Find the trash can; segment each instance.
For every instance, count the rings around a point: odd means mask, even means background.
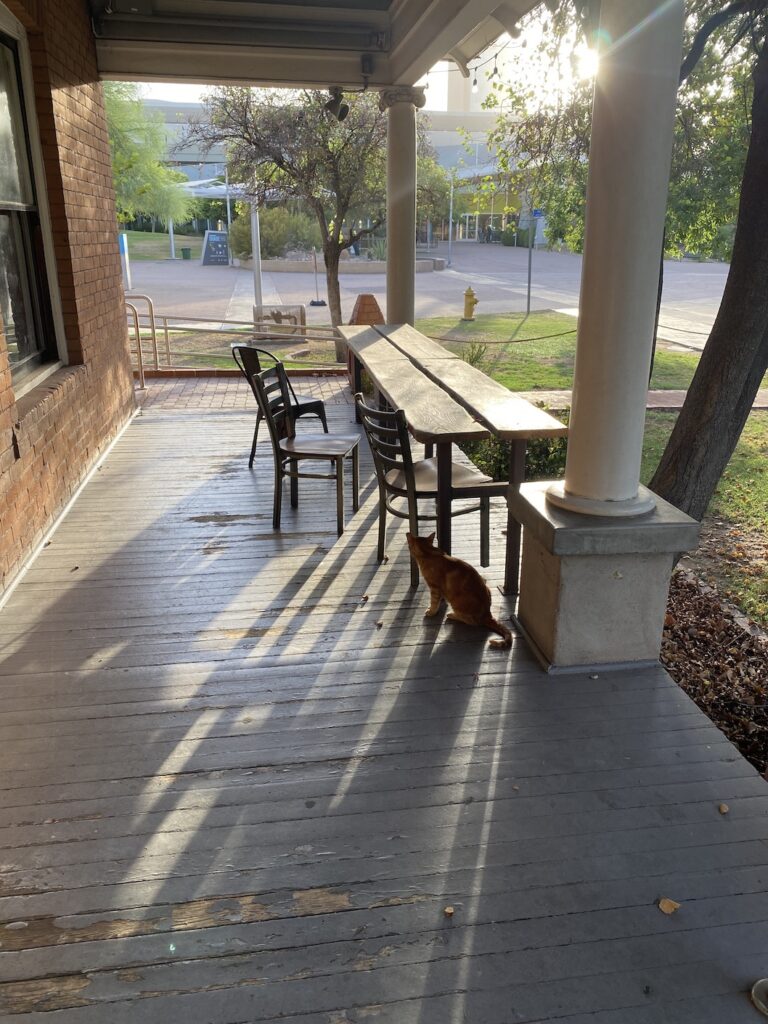
[[[181,249],[182,259],[185,260],[191,260],[191,247],[182,247]]]

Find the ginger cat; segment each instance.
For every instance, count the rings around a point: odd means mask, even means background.
[[[415,537],[408,532],[407,539],[409,548],[430,590],[431,602],[425,616],[432,616],[436,614],[444,597],[453,611],[446,616],[448,620],[484,627],[500,635],[504,640],[491,642],[490,646],[499,649],[507,649],[511,647],[512,636],[510,630],[495,619],[491,611],[491,594],[484,580],[473,566],[459,559],[449,556],[433,545],[434,532],[427,537]]]

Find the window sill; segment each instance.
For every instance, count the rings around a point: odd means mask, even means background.
[[[18,385],[12,384],[15,399],[17,403],[18,401],[45,381],[48,377],[57,372],[65,367],[64,363],[60,361],[46,363],[33,373],[23,378]]]

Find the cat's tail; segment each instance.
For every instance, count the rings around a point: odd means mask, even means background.
[[[491,641],[489,646],[495,649],[510,649],[512,642],[512,634],[510,630],[497,620],[491,617],[486,624],[487,628],[504,638],[500,641]]]

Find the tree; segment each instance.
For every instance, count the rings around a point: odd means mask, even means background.
[[[341,253],[384,223],[386,200],[385,159],[386,117],[378,109],[377,97],[372,94],[349,95],[349,115],[341,123],[324,110],[328,94],[317,91],[290,93],[223,86],[207,93],[204,117],[189,129],[188,138],[207,146],[222,142],[227,145],[232,176],[242,183],[254,201],[300,198],[313,213],[320,228],[332,324],[342,323],[338,270]]]
[[[210,91],[205,100],[205,115],[187,131],[187,138],[208,147],[218,142],[227,145],[232,177],[242,183],[254,201],[301,199],[317,220],[321,236],[331,320],[334,325],[342,323],[342,315],[338,272],[342,252],[376,231],[386,220],[386,115],[379,110],[377,94],[348,94],[349,114],[341,123],[325,111],[328,93],[310,90],[290,93],[278,90],[255,90],[238,87],[223,87]],[[425,173],[425,184],[418,198],[426,204],[439,202],[440,172],[419,129],[419,159]]]
[[[161,161],[166,151],[161,122],[147,113],[141,101],[137,85],[126,82],[105,82],[103,86],[117,206],[118,220],[123,223],[133,220],[139,213],[166,221],[170,219],[181,221],[186,220],[194,200],[179,186],[187,180],[184,175],[164,165]]]
[[[656,492],[694,517],[701,519],[739,438],[768,365],[768,288],[765,281],[768,264],[768,65],[768,3],[740,3],[726,8],[737,21],[736,27],[730,26],[730,46],[746,38],[755,53],[750,140],[742,178],[732,260],[720,308],[684,403],[650,485]]]
[[[686,238],[711,241],[739,202],[731,264],[721,305],[684,403],[650,485],[658,494],[695,518],[701,519],[739,438],[768,365],[768,292],[765,269],[768,261],[768,0],[738,0],[725,5],[708,0],[689,0],[677,130],[666,243],[677,248]],[[553,111],[539,111],[538,127],[529,116],[521,127],[512,126],[512,138],[532,149],[522,149],[518,166],[542,197],[558,187],[558,173],[569,188],[578,188],[588,149],[588,131],[584,134],[583,99],[576,94],[572,102],[559,102]],[[595,0],[550,0],[553,22],[561,37],[586,22],[594,28]],[[578,221],[578,204],[570,206]]]
[[[530,59],[538,77],[564,83],[552,92],[518,82],[505,88],[496,80],[490,103],[500,111],[491,143],[498,148],[501,164],[521,191],[529,193],[533,204],[547,210],[547,234],[551,242],[564,240],[573,251],[582,250],[591,117],[592,82],[577,76],[587,45],[578,38],[586,20],[589,35],[594,30],[594,8],[566,0],[550,11],[551,24]],[[750,67],[753,56],[744,38],[731,47],[728,41],[716,40],[685,67],[678,103],[666,229],[666,251],[670,256],[692,251],[705,256],[729,257],[742,174],[748,145],[751,92]],[[686,52],[690,52],[696,33],[723,6],[714,0],[689,0],[686,30]]]

